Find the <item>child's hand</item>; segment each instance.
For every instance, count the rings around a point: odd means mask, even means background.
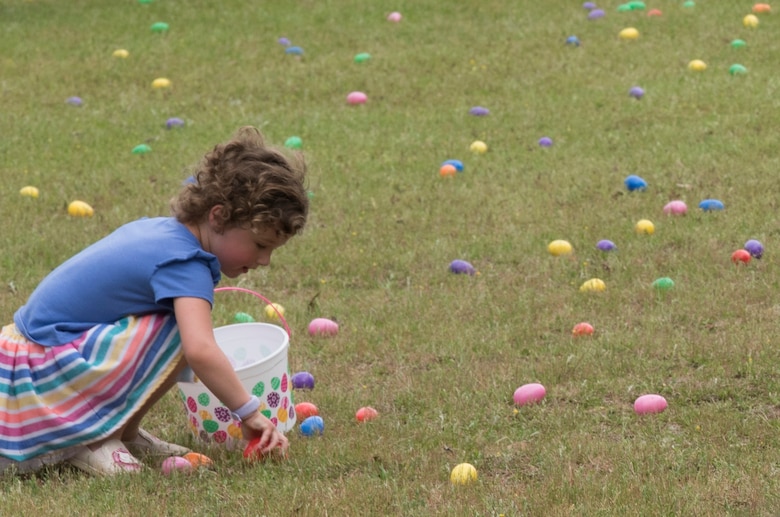
[[[281,457],[285,457],[289,444],[287,438],[278,430],[271,420],[266,417],[259,412],[257,412],[250,417],[242,421],[241,427],[244,438],[250,441],[257,438],[257,450],[263,455],[267,454],[277,449]]]

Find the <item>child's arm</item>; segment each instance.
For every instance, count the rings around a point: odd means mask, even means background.
[[[174,310],[181,338],[182,348],[186,361],[197,377],[221,401],[233,412],[250,401],[250,395],[237,377],[231,364],[216,342],[213,333],[210,304],[206,300],[190,297],[183,297],[174,299]],[[277,447],[286,451],[288,443],[286,438],[267,417],[257,411],[243,419],[242,432],[247,440],[260,436],[260,448],[264,453]]]

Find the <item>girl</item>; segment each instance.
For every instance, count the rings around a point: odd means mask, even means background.
[[[24,472],[63,460],[92,474],[107,475],[140,470],[141,464],[133,454],[183,455],[189,449],[160,440],[138,427],[145,414],[173,386],[186,365],[235,415],[247,440],[259,437],[261,451],[286,450],[289,442],[258,409],[260,402],[246,391],[213,336],[211,315],[214,288],[223,274],[231,279],[270,262],[272,252],[304,229],[308,211],[308,199],[304,185],[305,165],[265,145],[259,130],[245,126],[230,140],[205,155],[192,178],[172,201],[173,217],[146,218],[126,224],[57,267],[44,279],[0,334],[0,472],[11,468]]]

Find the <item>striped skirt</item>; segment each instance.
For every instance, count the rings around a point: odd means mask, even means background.
[[[151,314],[138,317],[131,316],[112,324],[97,325],[71,343],[52,347],[46,347],[30,342],[19,333],[13,324],[3,327],[0,336],[0,472],[13,468],[20,472],[34,470],[44,465],[59,462],[76,453],[81,446],[104,439],[118,430],[130,419],[173,372],[182,356],[178,328],[172,314]]]

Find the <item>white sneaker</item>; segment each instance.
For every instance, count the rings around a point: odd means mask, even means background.
[[[164,441],[154,436],[143,429],[139,429],[138,434],[133,440],[125,441],[124,444],[135,453],[141,455],[179,456],[182,456],[192,451],[182,446]]]
[[[81,451],[67,460],[72,465],[88,473],[99,476],[110,476],[119,474],[139,472],[142,468],[142,464],[127,450],[122,442],[116,439],[112,439],[104,441],[98,449],[92,451],[89,447],[84,446]]]

